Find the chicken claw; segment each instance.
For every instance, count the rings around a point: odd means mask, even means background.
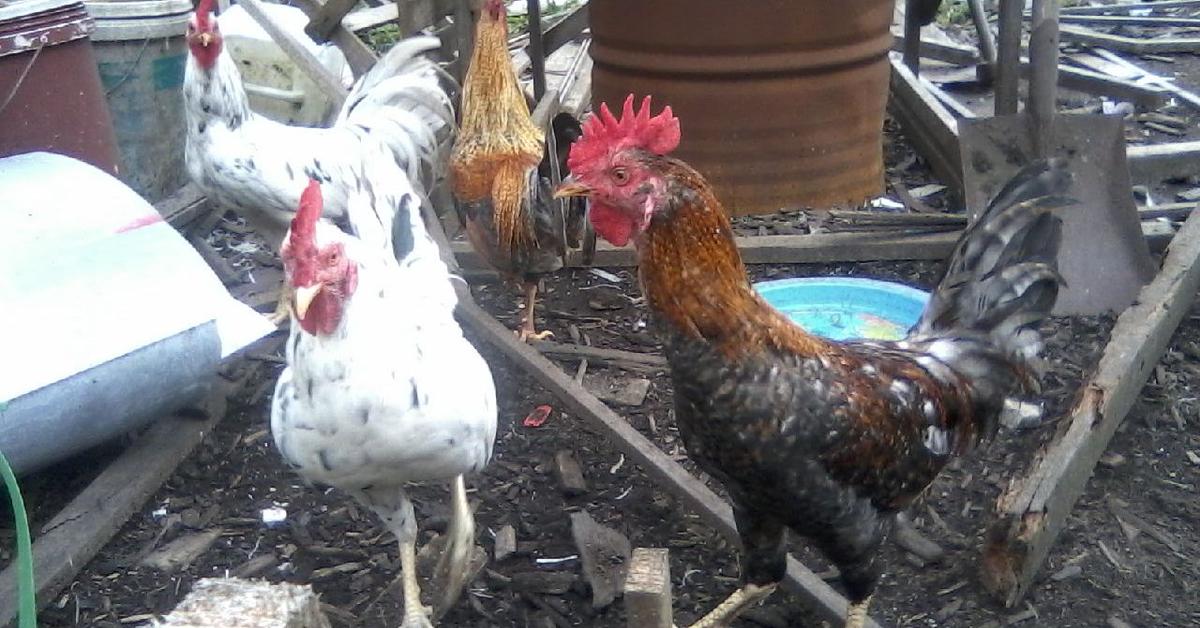
[[[520,340],[527,343],[531,340],[543,340],[554,336],[553,332],[546,330],[538,333],[535,328],[535,321],[534,310],[536,302],[536,297],[539,285],[535,282],[524,285],[526,305],[521,328],[515,332]]]
[[[430,610],[421,603],[420,596],[420,590],[417,578],[416,557],[415,545],[410,542],[401,544],[400,556],[401,560],[403,596],[404,617],[400,628],[434,628],[429,618]]]
[[[475,524],[467,498],[463,476],[459,475],[453,481],[451,487],[451,499],[452,515],[447,534],[447,542],[435,569],[435,579],[442,587],[441,597],[436,606],[436,616],[440,617],[456,603],[472,575],[471,564],[475,548],[474,541]]]
[[[539,332],[535,331],[532,325],[528,325],[514,331],[522,342],[528,342],[531,340],[543,340],[554,337],[554,333],[550,330],[546,330]]]
[[[762,585],[746,584],[731,595],[724,601],[689,628],[715,628],[727,626],[744,611],[751,606],[771,595],[776,590],[777,584]]]
[[[265,317],[274,326],[279,327],[290,320],[291,312],[292,291],[288,283],[285,281],[279,290],[278,302],[274,311]]]

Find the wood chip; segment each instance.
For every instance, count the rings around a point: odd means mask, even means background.
[[[1072,564],[1064,567],[1050,576],[1052,581],[1059,582],[1076,577],[1082,574],[1082,568],[1077,564]]]
[[[506,525],[497,532],[494,541],[494,548],[493,553],[495,562],[499,562],[504,560],[516,552],[516,534],[513,525]]]
[[[568,496],[577,496],[587,492],[588,488],[581,466],[571,451],[561,450],[555,454],[555,470],[562,492]]]
[[[364,564],[356,561],[339,564],[335,566],[313,570],[309,580],[315,581],[319,581],[331,578],[340,575],[353,573],[363,568]]]
[[[596,609],[604,608],[611,604],[621,590],[626,577],[632,553],[632,547],[629,539],[616,530],[599,524],[586,512],[578,512],[571,515],[572,536],[580,555],[584,578],[592,588],[592,606]]]
[[[945,554],[944,549],[920,533],[905,516],[897,516],[892,536],[896,543],[912,554],[919,558],[924,562],[938,562]]]
[[[223,530],[219,528],[182,535],[149,555],[140,562],[145,565],[164,571],[169,572],[185,568],[206,551],[221,535]]]
[[[585,375],[583,382],[584,387],[602,401],[616,405],[634,407],[640,406],[644,401],[649,391],[650,381],[645,378],[614,377],[607,374],[596,373]]]

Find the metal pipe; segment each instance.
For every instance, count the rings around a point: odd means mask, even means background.
[[[1016,114],[1018,110],[1022,17],[1024,6],[1024,0],[999,0],[999,11],[994,112],[996,116]]]
[[[529,40],[528,49],[531,66],[535,101],[540,101],[545,93],[546,89],[545,57],[540,6],[540,0],[527,0],[527,11]]]

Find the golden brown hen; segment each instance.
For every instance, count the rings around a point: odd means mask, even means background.
[[[474,52],[463,85],[462,125],[450,162],[453,192],[458,202],[458,215],[476,252],[507,279],[523,286],[526,302],[523,323],[518,333],[522,339],[545,337],[552,334],[534,330],[534,307],[540,276],[561,269],[568,240],[579,240],[579,234],[566,234],[567,225],[582,226],[586,203],[581,199],[572,199],[565,209],[553,197],[546,177],[549,166],[543,133],[531,120],[529,106],[520,87],[507,48],[508,33],[505,8],[501,0],[487,0],[479,19]],[[565,113],[556,116],[552,125],[558,153],[553,158],[561,163],[571,143],[583,133],[577,120]]]

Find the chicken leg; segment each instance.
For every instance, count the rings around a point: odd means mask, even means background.
[[[417,576],[415,543],[400,541],[400,555],[402,571],[403,604],[404,610],[403,620],[400,628],[434,628],[429,618],[429,610],[421,603],[419,586]]]
[[[274,312],[266,316],[267,320],[274,326],[279,327],[290,320],[291,312],[291,304],[293,297],[293,291],[288,282],[284,281],[281,286],[278,297],[278,301]]]
[[[868,615],[868,607],[872,597],[869,596],[859,602],[852,602],[849,606],[844,628],[863,628]]]
[[[738,616],[750,606],[764,599],[773,593],[778,585],[774,584],[763,585],[747,584],[736,591],[720,604],[697,622],[691,625],[690,628],[717,628],[727,626]]]
[[[463,475],[458,475],[451,484],[451,518],[447,534],[447,541],[442,554],[435,569],[435,581],[443,587],[442,594],[437,607],[438,616],[448,611],[457,601],[471,575],[470,567],[474,551],[475,522],[467,499]]]
[[[547,330],[540,332],[535,331],[535,320],[534,311],[538,289],[538,283],[535,281],[524,285],[525,290],[526,306],[521,329],[517,332],[521,341],[529,341],[530,339],[539,340],[543,340],[549,337],[553,337],[553,332]]]

